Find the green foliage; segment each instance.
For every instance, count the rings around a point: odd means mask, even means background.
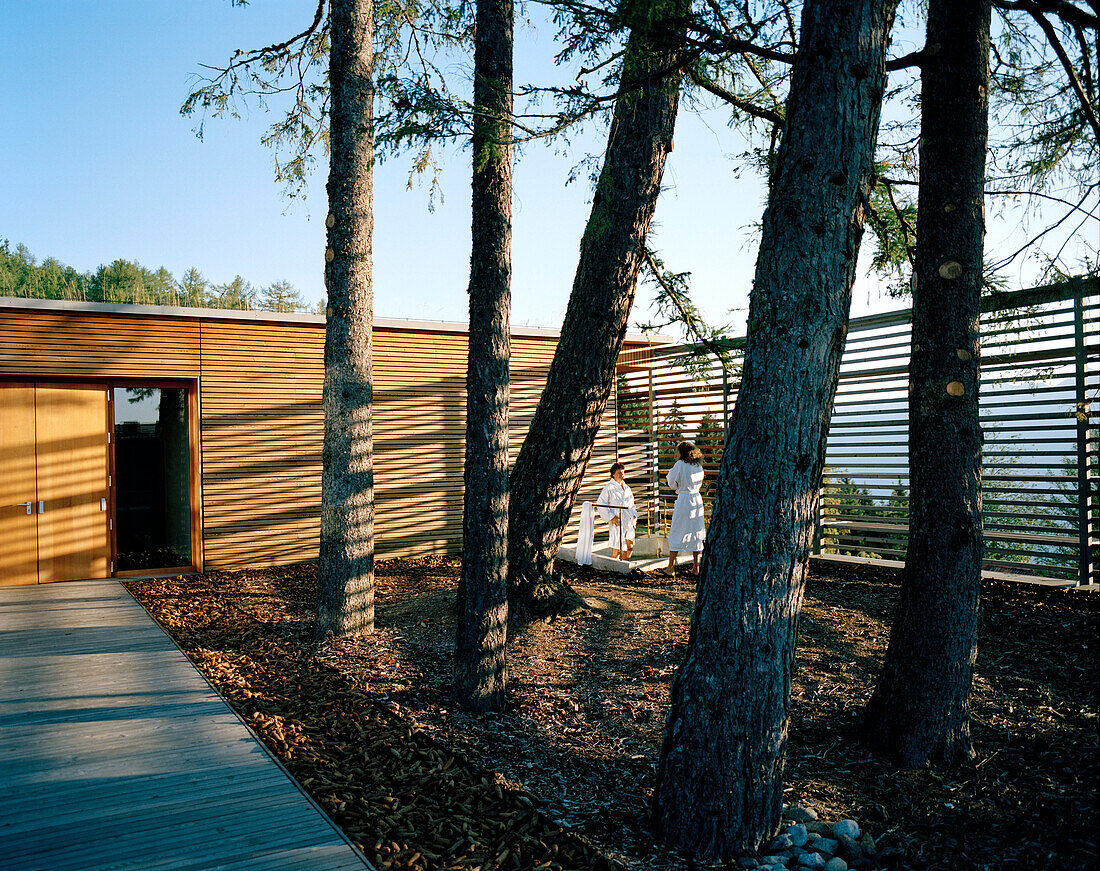
[[[703,456],[702,464],[707,473],[701,491],[705,497],[713,497],[717,479],[716,473],[721,463],[725,440],[725,426],[719,416],[710,412],[703,414],[695,439],[695,443],[699,448]]]
[[[0,242],[0,296],[81,301],[250,310],[258,308],[282,312],[308,311],[310,307],[299,292],[287,281],[278,281],[259,292],[239,275],[227,284],[210,285],[197,269],[191,267],[178,282],[164,266],[153,271],[133,261],[117,259],[88,273],[82,273],[50,257],[39,264],[22,243],[12,249],[7,239]],[[318,313],[324,313],[323,302]]]
[[[667,470],[673,466],[678,458],[677,446],[686,438],[685,431],[686,419],[677,402],[674,401],[666,413],[657,415],[655,423],[655,437],[657,452],[658,469]]]
[[[875,247],[872,257],[872,267],[882,276],[890,281],[890,296],[902,296],[909,292],[909,278],[912,273],[916,244],[916,228],[917,224],[916,187],[908,188],[888,178],[890,167],[886,162],[880,162],[876,169],[880,182],[871,190],[869,217],[869,224],[875,239]],[[906,190],[912,191],[907,196]]]
[[[48,299],[85,300],[88,292],[88,277],[52,258],[45,260],[41,265],[37,265],[33,256],[24,244],[19,244],[13,251],[7,239],[0,241],[0,295],[5,296]]]
[[[620,373],[617,377],[617,403],[618,425],[621,430],[632,429],[648,430],[650,423],[650,406],[648,394],[644,392],[634,393],[630,391],[627,378]]]
[[[277,281],[260,291],[259,298],[259,309],[276,312],[295,312],[304,311],[308,308],[305,300],[299,291],[291,284],[285,281]]]
[[[407,151],[414,152],[414,175],[434,167],[431,144],[469,136],[472,106],[453,94],[444,63],[452,53],[457,61],[472,46],[473,6],[468,0],[382,0],[374,5],[374,82],[376,101],[373,136],[379,160]],[[307,178],[319,155],[327,158],[329,97],[328,66],[330,43],[327,0],[318,0],[312,19],[301,32],[284,41],[253,50],[238,50],[209,76],[197,76],[180,114],[200,119],[195,133],[201,138],[208,117],[237,119],[251,102],[267,111],[277,101],[286,110],[260,140],[273,151],[276,178],[290,198],[304,195]]]
[[[995,288],[1001,271],[1022,257],[1030,257],[1041,272],[1037,283],[1053,283],[1063,276],[1085,272],[1098,261],[1100,181],[1095,169],[1100,163],[1100,128],[1096,121],[1100,92],[1100,50],[1096,14],[1075,3],[994,2],[996,13],[991,34],[990,118],[986,188],[987,208],[994,210],[1013,208],[1023,212],[1023,229],[1030,234],[1020,246],[997,259],[987,258],[985,284]],[[915,248],[920,103],[916,76],[901,82],[887,95],[891,108],[883,125],[877,183],[870,198],[872,229],[877,239],[872,266],[890,282],[892,296],[908,294],[909,259]],[[1067,248],[1086,263],[1074,265],[1064,260]]]
[[[374,139],[378,161],[405,154],[410,156],[410,181],[423,174],[431,175],[434,202],[440,145],[469,141],[474,113],[469,79],[455,72],[473,52],[474,4],[468,0],[380,0],[374,7]],[[327,154],[328,83],[326,62],[329,42],[327,0],[318,0],[311,22],[303,21],[303,31],[271,46],[236,52],[220,67],[206,67],[212,74],[197,77],[180,113],[200,119],[196,132],[201,138],[207,118],[237,118],[251,102],[266,110],[279,101],[286,111],[261,140],[274,151],[276,177],[290,197],[304,194],[306,178],[321,152]],[[681,5],[682,0],[542,0],[558,30],[556,64],[583,65],[568,84],[533,82],[517,84],[513,140],[561,140],[578,124],[589,119],[606,120],[619,88],[645,88],[649,71],[622,71],[623,50],[631,32],[646,31],[650,38],[662,38],[655,21],[672,33],[679,31],[664,7]],[[764,129],[765,152],[773,157],[778,138],[773,118],[781,118],[787,67],[798,34],[788,3],[736,3],[721,0],[696,6],[688,23],[693,81],[704,83],[689,93],[697,105],[707,90],[733,106],[732,123],[748,119],[749,130]]]
[[[179,291],[180,305],[191,307],[204,307],[213,305],[211,293],[209,284],[200,272],[193,267],[184,273],[179,282]]]
[[[725,439],[725,426],[719,416],[711,412],[703,414],[695,441],[703,456],[703,465],[709,469],[715,469],[720,465]]]
[[[1073,576],[1077,566],[1076,555],[1066,555],[1066,545],[1016,541],[1010,535],[1019,532],[1069,536],[1075,540],[1079,511],[1076,455],[1067,454],[1050,472],[1054,477],[1045,488],[1031,477],[1027,471],[1017,469],[1028,457],[1023,449],[1016,448],[1011,438],[998,438],[994,427],[987,434],[985,495],[983,503],[983,523],[985,530],[985,560],[1028,565],[1028,573],[1063,578]],[[1100,471],[1100,455],[1093,452],[1090,456],[1090,477],[1095,481]],[[1094,430],[1089,438],[1095,442],[1098,433]],[[996,476],[1005,476],[998,482]]]
[[[878,517],[874,508],[876,501],[867,488],[857,486],[850,477],[836,474],[839,470],[826,468],[823,474],[820,498],[825,515],[844,521],[865,518],[871,523]],[[870,542],[860,538],[858,532],[829,525],[827,519],[821,531],[820,544],[822,553],[873,558],[882,558],[873,550]]]
[[[689,285],[690,273],[676,273],[666,268],[665,264],[648,247],[645,253],[646,279],[655,286],[654,305],[661,320],[638,325],[644,333],[666,328],[675,324],[682,328],[689,343],[673,363],[683,368],[689,376],[699,381],[708,381],[715,360],[725,373],[730,384],[740,377],[741,366],[736,354],[743,346],[743,340],[733,340],[727,334],[730,328],[727,324],[716,328],[708,324],[690,298]]]
[[[270,97],[290,94],[292,109],[269,129],[262,140],[275,154],[275,176],[291,197],[302,192],[318,146],[328,153],[327,124],[328,104],[327,63],[329,48],[328,17],[324,14],[327,0],[318,0],[312,23],[292,39],[252,52],[236,51],[225,68],[212,78],[196,77],[196,89],[188,95],[179,112],[185,116],[200,116],[196,134],[202,139],[206,116],[238,118],[249,97],[266,110]],[[247,3],[234,2],[240,7]]]
[[[238,274],[233,280],[225,284],[214,286],[212,290],[214,307],[224,309],[251,310],[255,309],[258,295],[256,289]]]

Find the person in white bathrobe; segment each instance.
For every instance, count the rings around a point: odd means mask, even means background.
[[[630,559],[634,545],[637,513],[632,493],[624,478],[624,465],[616,461],[610,469],[610,479],[601,492],[597,500],[596,508],[600,515],[609,524],[609,540],[612,558]]]
[[[703,502],[700,491],[704,476],[701,450],[693,443],[685,441],[678,445],[679,458],[667,476],[668,485],[677,493],[669,533],[669,560],[667,569],[670,574],[674,571],[678,552],[691,552],[693,556],[692,574],[699,575],[699,559],[704,546],[706,534]]]

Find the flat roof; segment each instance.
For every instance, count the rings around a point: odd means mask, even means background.
[[[64,313],[115,314],[136,316],[276,323],[324,326],[326,319],[324,315],[297,312],[291,313],[151,305],[145,304],[113,303],[10,297],[0,297],[0,309],[21,309]],[[375,328],[424,332],[468,332],[468,324],[459,322],[382,318],[375,317],[373,323]],[[561,330],[523,326],[512,326],[511,335],[521,337],[558,337]],[[672,343],[672,338],[659,334],[628,333],[625,338],[627,342],[657,345]]]

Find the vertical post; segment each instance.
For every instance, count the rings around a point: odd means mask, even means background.
[[[1083,281],[1077,287],[1074,296],[1074,307],[1076,374],[1075,409],[1077,424],[1077,488],[1079,543],[1079,561],[1078,586],[1089,585],[1091,570],[1089,524],[1089,498],[1090,494],[1088,445],[1089,407],[1086,389],[1086,376],[1087,372],[1084,321],[1084,297],[1085,289]]]
[[[618,366],[616,366],[616,376],[613,382],[612,389],[612,398],[615,424],[614,429],[614,461],[620,461],[620,433],[619,428],[620,410],[618,388]]]
[[[723,419],[723,433],[724,437],[728,433],[729,421],[729,379],[727,370],[723,360],[719,356],[719,362],[722,372],[722,397]]]
[[[811,555],[820,556],[823,551],[823,501],[824,479],[819,482],[814,512],[815,518],[815,522],[813,538],[811,550]]]
[[[658,455],[656,440],[655,399],[655,389],[653,371],[656,361],[656,355],[651,349],[647,368],[648,378],[649,443],[650,467],[653,497],[655,509],[654,517],[655,521],[651,529],[651,534],[658,532],[661,524],[661,508],[659,482]]]

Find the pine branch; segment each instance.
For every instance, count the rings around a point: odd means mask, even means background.
[[[682,285],[685,274],[671,277],[665,272],[663,263],[656,258],[651,249],[646,247],[644,251],[644,261],[651,275],[664,292],[665,297],[676,311],[677,315],[673,320],[680,323],[689,337],[696,343],[715,355],[727,376],[732,375],[734,371],[728,357],[729,349],[722,347],[713,341],[714,331],[705,322],[687,295]]]
[[[927,56],[927,52],[926,47],[895,59],[887,59],[885,66],[886,71],[895,71],[907,68],[917,67],[921,68]]]
[[[236,68],[245,67],[260,60],[288,52],[291,47],[300,41],[306,40],[315,34],[322,21],[327,0],[318,0],[318,5],[312,23],[302,32],[283,42],[247,52],[238,49],[233,55],[227,67],[220,70],[221,74],[215,82],[223,78]]]
[[[732,93],[701,73],[696,67],[688,67],[688,75],[693,83],[747,114],[767,121],[781,127],[784,123],[784,119],[778,112],[761,107]]]
[[[1042,238],[1066,222],[1073,213],[1080,208],[1096,188],[1095,184],[1088,189],[1073,209],[1056,222],[1031,238],[1010,255],[1006,257],[989,267],[988,272],[995,272],[1010,264],[1021,254],[1030,248]]]
[[[1082,111],[1091,127],[1098,144],[1100,144],[1100,121],[1077,75],[1072,61],[1062,45],[1054,27],[1044,14],[1040,4],[1034,0],[1019,0],[1012,5],[1028,13],[1042,29],[1064,70],[1070,85],[1080,104]],[[1048,3],[1047,5],[1060,7],[1067,6],[1073,9],[1078,8],[1066,3]],[[1100,22],[1094,20],[1091,28],[1096,28]]]
[[[1066,0],[993,0],[992,4],[996,9],[1015,11],[1026,11],[1034,15],[1033,10],[1049,14],[1054,14],[1064,22],[1093,30],[1100,28],[1100,10],[1097,10],[1097,4],[1093,4],[1095,13],[1090,12]]]

